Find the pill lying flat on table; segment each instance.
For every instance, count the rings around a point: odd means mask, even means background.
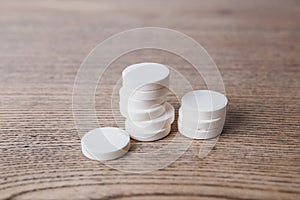
[[[129,69],[125,69],[123,72],[122,76],[123,80],[123,86],[134,90],[156,90],[164,87],[168,87],[169,83],[169,69],[164,65],[156,63],[139,63],[138,65],[134,66],[130,66]]]
[[[84,144],[81,144],[81,147],[83,155],[92,160],[98,160],[92,156],[88,151],[89,150],[85,150],[87,149],[82,145]]]
[[[98,128],[91,131],[85,134],[81,140],[82,150],[84,155],[90,159],[99,160],[110,160],[115,159],[124,155],[129,150],[130,144],[130,138],[127,132],[121,129],[113,127],[106,127],[102,128]]]

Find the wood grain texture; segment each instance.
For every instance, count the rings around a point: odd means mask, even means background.
[[[0,168],[0,199],[215,199],[300,199],[300,66],[300,2],[295,0],[279,1],[264,0],[242,1],[235,0],[221,1],[125,1],[12,1],[0,1],[0,129],[1,133],[0,148],[1,157]],[[108,37],[123,30],[144,26],[156,26],[175,29],[189,35],[205,47],[218,66],[222,75],[230,103],[224,131],[211,152],[203,159],[197,158],[202,141],[194,141],[186,153],[166,168],[146,174],[126,173],[109,168],[102,163],[91,161],[81,155],[80,142],[72,115],[72,90],[76,74],[82,61],[94,46]],[[113,79],[106,78],[96,92],[96,108],[100,126],[114,125],[113,116],[108,108],[111,91],[122,70],[126,65],[136,61],[148,60],[166,63],[181,71],[192,80],[194,88],[204,88],[203,81],[195,76],[186,61],[159,51],[145,50],[128,54],[113,63],[118,67],[112,69]],[[141,143],[133,141],[132,151],[150,151],[157,147],[152,143]],[[178,101],[170,94],[170,101],[178,108]],[[156,144],[163,145],[170,141],[166,138]],[[177,127],[175,123],[172,128],[172,134],[176,134]]]

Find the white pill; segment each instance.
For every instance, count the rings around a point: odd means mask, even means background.
[[[166,110],[166,103],[164,103],[164,104],[156,106],[153,108],[146,109],[142,109],[136,110],[127,108],[126,105],[120,104],[119,103],[120,109],[120,111],[122,115],[130,120],[135,121],[146,121],[154,119],[164,114]]]
[[[132,90],[128,88],[122,87],[119,92],[120,97],[127,99],[144,100],[154,100],[158,98],[166,98],[166,96],[168,92],[168,88],[164,88],[166,87],[157,90],[147,91],[136,90]]]
[[[135,110],[144,109],[154,108],[165,103],[166,100],[163,98],[161,98],[153,100],[145,100],[147,101],[139,100],[129,99],[128,101],[123,99],[124,98],[120,98],[120,100],[119,104],[124,105],[123,107],[124,107]]]
[[[146,132],[143,134],[140,132],[136,132],[129,127],[129,130],[127,130],[129,133],[131,138],[132,138],[138,141],[142,141],[146,142],[159,140],[165,137],[169,134],[171,130],[171,126],[169,126],[164,129],[154,132],[155,133]]]
[[[120,96],[120,103],[127,105],[128,108],[133,109],[146,109],[153,108],[164,103],[166,100],[165,96],[163,96],[163,97],[151,100],[138,100],[122,96]]]
[[[228,101],[226,97],[222,94],[214,91],[206,90],[195,90],[197,91],[193,91],[189,92],[182,97],[181,102],[181,108],[182,120],[186,117],[192,119],[192,118],[203,119],[212,119],[219,118],[225,116],[226,112],[226,106]]]
[[[88,151],[89,150],[85,150],[87,149],[81,144],[81,148],[83,155],[92,160],[98,160],[92,156]]]
[[[125,106],[123,106],[123,103],[119,102],[119,110],[122,116],[126,118],[127,118],[128,114],[128,108]]]
[[[110,160],[115,159],[122,156],[129,151],[130,143],[130,138],[127,132],[121,129],[113,127],[106,127],[102,128],[98,128],[91,131],[85,134],[81,140],[82,150],[85,156],[91,159],[98,160]]]
[[[142,137],[151,137],[155,135],[163,130],[171,126],[170,122],[169,124],[165,124],[161,129],[152,129],[154,130],[140,128],[134,125],[130,120],[126,120],[125,123],[125,128],[126,130],[130,130],[134,135],[138,135]],[[135,134],[136,133],[138,134]]]
[[[194,110],[187,109],[182,106],[181,106],[179,110],[181,114],[180,115],[181,118],[183,119],[187,118],[185,119],[191,120],[195,119],[202,120],[211,120],[220,118],[225,117],[226,117],[226,108],[223,109],[216,112],[206,112],[198,111],[196,107]]]
[[[123,86],[134,90],[138,89],[139,90],[155,90],[159,89],[163,87],[168,87],[169,83],[169,69],[164,65],[157,63],[139,63],[134,65],[130,66],[124,70],[122,74],[123,82]]]
[[[125,129],[130,135],[134,135],[136,136],[148,138],[148,137],[152,137],[162,132],[169,127],[170,127],[170,124],[162,129],[154,130],[145,130],[138,128],[137,128],[134,126],[131,125],[133,124],[128,121],[130,120],[126,120],[125,123]]]
[[[180,124],[178,124],[178,131],[183,135],[189,138],[194,139],[210,139],[216,137],[222,133],[223,127],[223,126],[208,130],[209,131],[203,131],[195,129],[191,129],[183,126]]]
[[[134,69],[143,65],[147,64],[147,62],[143,63],[139,63],[133,64],[125,68],[122,72],[122,78],[124,78],[128,72]]]
[[[182,111],[180,110],[179,109],[178,125],[179,123],[185,127],[187,127],[191,129],[196,129],[201,130],[212,129],[218,127],[223,126],[225,121],[225,116],[223,117],[210,120],[203,120],[195,118],[191,119],[187,118],[182,119],[181,117],[182,117],[180,112]]]
[[[174,109],[172,105],[168,103],[166,103],[166,111],[164,114],[157,118],[147,121],[135,121],[125,120],[134,127],[139,130],[160,130],[173,123],[175,117],[175,113]]]
[[[146,65],[156,64],[157,63],[146,62],[142,62],[144,63],[139,63],[133,64],[125,68],[122,72],[122,78],[124,79],[128,72],[139,67],[142,67]]]

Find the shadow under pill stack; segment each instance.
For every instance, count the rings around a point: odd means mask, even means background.
[[[183,135],[190,138],[195,139],[210,139],[216,137],[221,134],[224,125],[226,114],[226,108],[228,100],[224,95],[215,91],[207,90],[197,90],[186,93],[182,98],[181,101],[181,106],[179,110],[178,127],[179,132]]]
[[[120,96],[119,106],[121,114],[126,117],[125,128],[132,138],[139,141],[155,141],[165,137],[171,132],[171,125],[174,120],[175,115],[173,106],[166,102],[169,84],[169,69],[164,65],[156,63],[139,63],[130,66],[123,70],[122,75],[122,86],[119,92]]]

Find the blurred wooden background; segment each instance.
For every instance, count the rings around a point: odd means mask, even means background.
[[[295,0],[264,0],[242,1],[237,0],[217,1],[125,1],[12,1],[8,0],[0,2],[0,127],[1,134],[0,147],[1,158],[0,167],[0,199],[7,199],[157,199],[300,199],[300,133],[299,129],[300,111],[300,2]],[[194,141],[190,149],[177,160],[163,169],[149,173],[127,173],[110,168],[99,162],[91,161],[81,155],[80,142],[72,115],[72,90],[76,74],[83,59],[97,44],[113,34],[129,29],[143,26],[155,26],[175,29],[188,35],[205,47],[218,66],[223,78],[229,100],[228,113],[224,131],[211,152],[204,159],[199,159],[198,154],[203,141]],[[189,68],[185,61],[158,51],[144,50],[122,57],[115,63],[114,80],[108,81],[96,93],[96,108],[100,126],[114,125],[113,117],[108,109],[111,91],[123,67],[140,59],[169,63],[176,68],[181,69],[194,80],[194,88],[203,88],[203,84]],[[145,143],[133,142],[132,151],[151,151],[171,140],[167,138],[157,143]],[[177,134],[177,127],[175,123],[172,128],[172,135]]]

